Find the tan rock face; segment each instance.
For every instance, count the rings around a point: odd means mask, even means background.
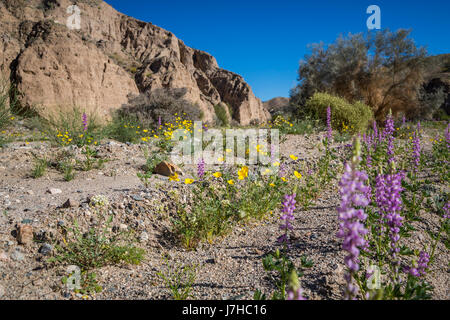
[[[24,92],[23,103],[37,107],[44,114],[53,113],[63,107],[78,107],[102,115],[107,116],[110,110],[119,107],[128,101],[127,94],[138,94],[138,90],[134,81],[127,72],[115,64],[92,43],[84,43],[80,37],[68,31],[66,27],[48,22],[38,23],[33,28],[36,36],[30,40],[28,46],[19,56],[15,76],[17,80],[17,87],[20,92]]]
[[[44,114],[66,109],[75,106],[104,115],[126,103],[129,96],[161,88],[184,88],[186,93],[183,98],[196,104],[204,115],[204,121],[212,122],[214,118],[214,105],[223,102],[231,106],[235,119],[244,125],[254,121],[266,121],[270,114],[264,109],[260,100],[256,98],[243,78],[233,73],[219,68],[215,58],[208,54],[188,47],[171,33],[150,23],[143,22],[119,13],[102,1],[78,1],[77,5],[81,11],[81,30],[71,30],[65,25],[69,14],[65,10],[74,2],[67,0],[29,0],[23,8],[8,0],[0,0],[0,46],[3,50],[0,54],[0,70],[15,82],[23,95],[22,104],[33,107],[38,106]]]

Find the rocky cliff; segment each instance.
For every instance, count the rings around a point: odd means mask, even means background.
[[[204,116],[204,121],[212,121],[214,117],[214,105],[223,102],[231,108],[233,116],[242,126],[254,121],[259,122],[267,120],[270,116],[259,99],[255,97],[250,87],[241,76],[220,68],[214,57],[205,52],[188,47],[172,33],[150,23],[143,22],[119,13],[103,1],[95,0],[0,0],[0,72],[18,88],[22,105],[35,108],[43,114],[67,109],[75,106],[104,115],[128,102],[131,96],[161,88],[183,88],[186,93],[183,98],[197,105]],[[72,19],[68,27],[67,20],[77,12],[67,8],[75,4],[79,10],[80,29],[74,28],[76,20]]]

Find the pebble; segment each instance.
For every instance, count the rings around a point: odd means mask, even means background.
[[[47,190],[47,193],[49,193],[53,195],[60,194],[62,193],[62,190],[57,188],[51,188]]]
[[[79,207],[79,202],[71,198],[70,198],[68,199],[67,199],[61,207],[64,208]]]
[[[11,253],[11,259],[15,261],[23,261],[25,258],[24,254],[18,249],[17,249]]]
[[[2,285],[0,285],[0,298],[2,298],[5,293],[5,291]]]
[[[10,259],[5,252],[1,252],[0,255],[0,261],[7,262],[10,260]]]
[[[142,242],[147,242],[149,240],[149,236],[147,232],[145,232],[145,231],[141,233],[139,239]]]
[[[120,224],[119,227],[120,230],[123,231],[127,231],[128,230],[128,226],[125,224]]]
[[[46,256],[51,254],[51,253],[53,249],[52,245],[48,244],[49,243],[45,243],[40,247],[39,252],[40,253]]]
[[[144,198],[141,197],[137,195],[133,195],[130,197],[136,201],[144,201]]]
[[[34,191],[32,190],[27,190],[27,192],[26,190],[27,194],[32,195],[34,195]]]

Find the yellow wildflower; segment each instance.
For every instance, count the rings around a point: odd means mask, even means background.
[[[247,166],[243,166],[238,172],[239,180],[242,180],[246,178],[247,176],[248,178],[248,168]]]

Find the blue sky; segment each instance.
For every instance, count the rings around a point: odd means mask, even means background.
[[[396,30],[400,28],[410,28],[417,45],[426,46],[430,54],[450,53],[450,1],[446,0],[409,1],[399,0],[368,1],[364,0],[279,0],[275,1],[257,0],[157,0],[105,0],[119,11],[143,21],[150,22],[172,32],[189,46],[208,52],[216,57],[219,66],[242,75],[251,86],[257,97],[267,100],[277,96],[288,96],[290,88],[295,87],[299,62],[308,52],[307,44],[320,42],[331,43],[341,34],[365,32],[367,17],[366,10],[369,5],[378,5],[381,10],[381,28]]]

